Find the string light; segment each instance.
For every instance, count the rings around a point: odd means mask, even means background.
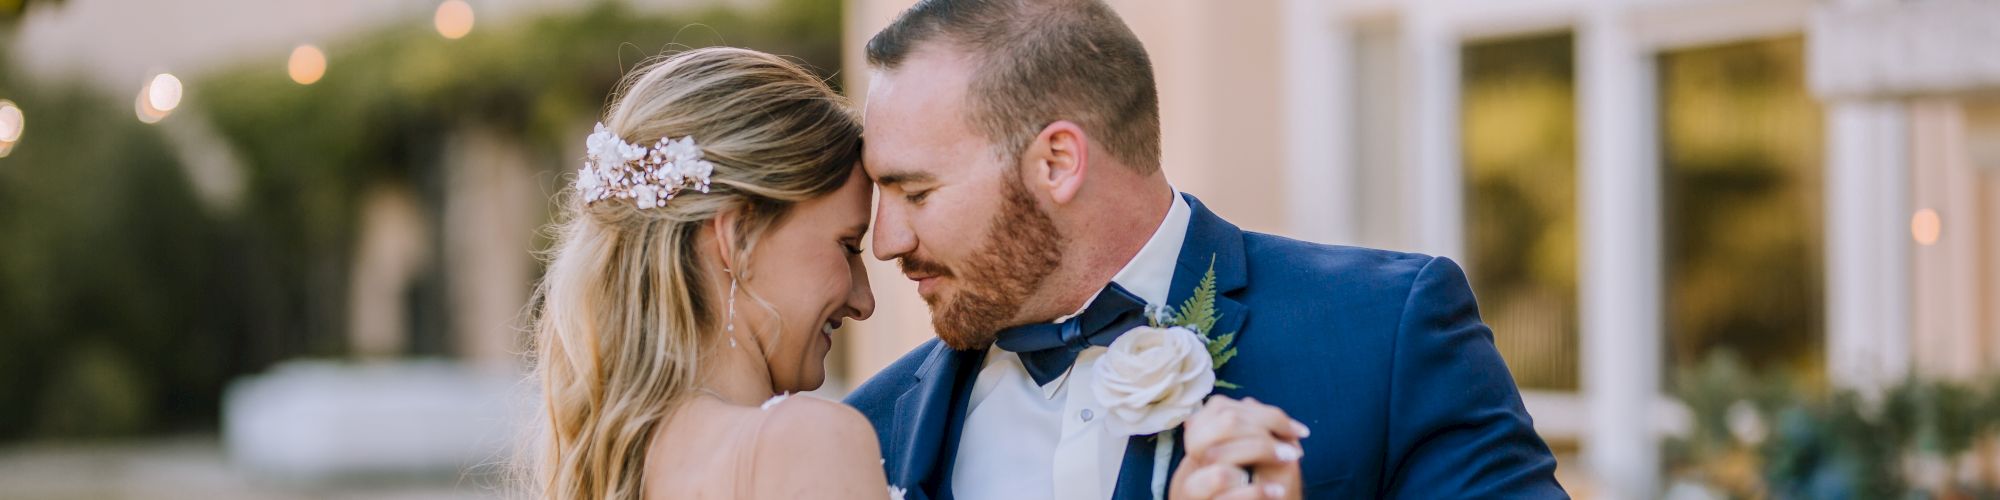
[[[455,40],[466,36],[474,26],[474,14],[471,6],[465,0],[447,0],[438,6],[434,18],[434,25],[439,34],[447,39]]]
[[[169,112],[156,109],[150,104],[146,91],[142,89],[135,98],[135,114],[139,121],[146,124],[152,124],[157,123],[166,118]]]
[[[173,75],[168,73],[162,73],[153,78],[147,88],[147,99],[152,108],[165,112],[171,112],[177,107],[181,100],[183,90],[181,81]]]
[[[1937,243],[1941,235],[1941,219],[1939,213],[1933,209],[1925,208],[1916,211],[1911,220],[1911,228],[1913,239],[1920,245],[1928,246]]]
[[[157,123],[166,118],[179,105],[182,98],[183,88],[179,79],[170,74],[162,73],[149,80],[139,91],[135,98],[134,110],[137,117],[142,123],[151,124]]]
[[[298,46],[292,51],[287,64],[288,74],[293,81],[302,85],[310,85],[320,80],[323,76],[327,68],[327,61],[324,53],[314,45],[305,44]]]
[[[25,119],[23,111],[16,104],[9,100],[0,99],[0,158],[7,157],[18,143],[25,129]]]

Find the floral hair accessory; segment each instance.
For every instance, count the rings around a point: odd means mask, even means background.
[[[714,165],[704,160],[702,151],[690,135],[678,139],[662,138],[649,149],[625,142],[599,122],[587,140],[588,158],[578,174],[575,185],[587,204],[607,199],[632,199],[641,210],[660,207],[687,189],[708,193]]]

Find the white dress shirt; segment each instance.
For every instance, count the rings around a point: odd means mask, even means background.
[[[1095,345],[1080,352],[1070,373],[1038,386],[1022,365],[1018,354],[995,347],[990,349],[972,387],[950,485],[956,498],[971,500],[1045,498],[1064,500],[1107,499],[1113,494],[1129,435],[1116,435],[1104,428],[1105,411],[1092,392],[1094,362],[1108,349]],[[1169,210],[1147,243],[1111,280],[1150,304],[1165,305],[1191,216],[1191,208],[1176,190]]]

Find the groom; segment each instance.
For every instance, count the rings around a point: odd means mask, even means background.
[[[867,56],[874,73],[865,107],[865,169],[881,188],[873,239],[876,257],[896,260],[930,307],[937,336],[886,368],[847,398],[876,426],[890,482],[916,498],[1149,498],[1165,490],[1200,497],[1254,480],[1257,493],[1290,498],[1563,498],[1551,452],[1535,432],[1459,267],[1446,258],[1308,243],[1241,230],[1169,184],[1161,169],[1159,106],[1147,53],[1126,25],[1101,0],[922,0],[868,42]],[[1135,412],[1111,379],[1176,366],[1214,367],[1216,398],[1182,428],[1131,432]],[[1225,364],[1127,357],[1109,346],[1173,345],[1117,341],[1121,335],[1153,335],[1145,319],[1188,303],[1207,276],[1213,276],[1211,340],[1228,333],[1236,355]],[[1304,423],[1311,437],[1299,440],[1291,421]]]

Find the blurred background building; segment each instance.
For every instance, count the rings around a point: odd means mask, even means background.
[[[1851,498],[2000,496],[2000,176],[2000,16],[2000,3],[1984,0],[1111,0],[1149,48],[1159,75],[1168,177],[1245,228],[1311,240],[1448,255],[1466,264],[1485,315],[1572,492],[1583,498]],[[859,99],[868,84],[860,46],[912,0],[346,1],[0,0],[0,319],[0,496],[9,498],[494,497],[534,391],[521,383],[522,327],[554,194],[621,70],[669,48],[729,43],[797,56]],[[837,396],[930,335],[926,308],[892,264],[871,263],[879,314],[840,333],[826,393]]]

